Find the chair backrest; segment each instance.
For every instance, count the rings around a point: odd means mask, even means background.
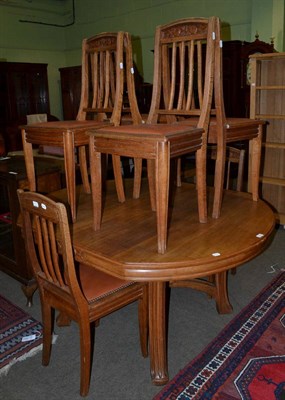
[[[26,116],[27,118],[27,124],[30,125],[36,123],[43,122],[47,122],[47,114],[31,114]]]
[[[152,100],[148,121],[148,123],[156,123],[164,115],[165,121],[170,123],[178,120],[182,118],[194,116],[198,117],[198,126],[204,128],[208,126],[213,94],[214,64],[217,21],[217,17],[212,17],[208,18],[193,18],[181,19],[168,24],[157,27],[155,38],[154,61],[154,82]]]
[[[102,33],[90,38],[83,40],[82,47],[82,76],[81,97],[77,120],[94,119],[100,121],[109,120],[115,125],[119,125],[121,121],[122,113],[127,112],[131,113],[132,119],[135,123],[140,123],[141,119],[135,95],[134,75],[131,40],[129,33],[120,31],[116,33]],[[125,110],[123,106],[123,101],[124,91],[129,99],[130,108]],[[125,92],[125,86],[128,86]]]
[[[23,228],[23,233],[27,255],[37,281],[41,294],[48,292],[56,296],[64,304],[68,303],[75,307],[83,307],[87,308],[87,302],[79,286],[76,274],[67,215],[65,206],[61,203],[57,203],[43,195],[33,192],[28,192],[18,189],[18,196],[21,209]]]
[[[220,135],[217,135],[217,140],[220,145],[225,148],[225,144],[226,128],[225,129],[226,120],[223,91],[223,58],[222,51],[221,28],[221,22],[219,18],[215,18],[215,23],[216,27],[215,32],[216,39],[215,44],[215,56],[214,79],[214,106],[212,110],[211,109],[211,114],[216,116],[217,132],[220,132]]]

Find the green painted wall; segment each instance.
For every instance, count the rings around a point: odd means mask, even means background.
[[[153,58],[154,34],[156,26],[178,18],[189,16],[207,17],[213,15],[218,15],[223,22],[222,35],[224,40],[240,40],[253,41],[257,30],[260,40],[269,42],[271,37],[275,36],[275,46],[279,51],[283,51],[284,35],[284,0],[75,0],[75,23],[68,27],[61,28],[43,24],[52,24],[65,25],[72,22],[72,0],[32,0],[28,2],[24,0],[0,0],[0,60],[48,63],[49,86],[51,105],[51,113],[61,118],[62,114],[61,105],[59,73],[58,67],[77,65],[81,63],[81,45],[82,39],[104,31],[113,31],[124,30],[132,33],[135,63],[147,83],[152,81]],[[21,19],[45,23],[39,24],[19,22]]]

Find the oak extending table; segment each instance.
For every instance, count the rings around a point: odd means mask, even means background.
[[[77,187],[78,206],[76,222],[71,225],[71,233],[76,260],[97,268],[105,272],[123,279],[149,282],[149,345],[151,378],[154,384],[163,386],[168,380],[166,324],[166,282],[193,279],[193,287],[205,292],[215,299],[218,312],[227,313],[232,310],[227,291],[227,271],[244,263],[261,253],[266,246],[275,226],[275,218],[271,209],[263,200],[253,201],[251,194],[225,190],[221,216],[217,219],[209,218],[207,224],[202,224],[198,221],[196,188],[191,184],[183,183],[181,188],[175,187],[170,197],[168,241],[166,254],[157,254],[156,214],[151,209],[147,184],[143,182],[140,199],[133,199],[131,194],[132,182],[126,182],[126,203],[118,203],[115,187],[113,181],[108,181],[104,198],[104,211],[100,230],[94,231],[92,227],[92,195],[84,193],[82,187]],[[68,206],[66,191],[62,190],[49,195],[54,199],[63,202]],[[208,206],[210,208],[213,199],[212,190],[208,188],[209,193]]]

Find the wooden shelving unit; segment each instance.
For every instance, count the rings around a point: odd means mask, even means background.
[[[263,156],[261,168],[261,190],[262,198],[270,203],[273,207],[276,213],[277,220],[280,224],[285,225],[285,53],[270,53],[266,54],[255,54],[250,56],[251,88],[250,113],[250,117],[266,120],[267,124],[263,142]]]

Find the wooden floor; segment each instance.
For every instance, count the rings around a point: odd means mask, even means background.
[[[198,218],[195,186],[183,182],[182,188],[176,188],[172,196],[173,200],[172,205],[169,210],[169,227],[167,252],[163,255],[157,253],[156,227],[155,213],[151,211],[147,183],[143,183],[142,194],[140,199],[135,200],[131,198],[131,188],[127,181],[126,196],[127,200],[124,204],[118,203],[113,183],[108,181],[103,214],[102,226],[100,231],[94,232],[92,228],[92,216],[91,195],[83,193],[82,188],[78,187],[78,212],[77,222],[72,225],[72,236],[77,258],[82,262],[80,254],[84,253],[85,263],[89,252],[93,263],[112,274],[125,279],[146,280],[162,280],[181,279],[209,275],[215,272],[231,268],[247,261],[261,252],[275,224],[274,216],[270,208],[263,201],[253,202],[250,194],[232,191],[225,191],[221,217],[217,219],[211,219],[211,197],[212,192],[209,188],[209,218],[206,224],[199,223]],[[65,201],[66,195],[65,190],[54,194],[58,198]]]

